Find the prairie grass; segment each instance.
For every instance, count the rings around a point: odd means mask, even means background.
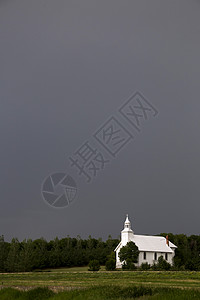
[[[75,271],[62,271],[41,272],[19,273],[14,273],[0,274],[0,285],[8,287],[17,286],[40,287],[49,286],[82,288],[95,286],[98,285],[115,285],[128,287],[134,285],[141,285],[153,287],[161,287],[200,288],[200,272],[160,271],[113,271],[109,272],[103,271],[95,272],[83,271],[78,269]]]
[[[74,269],[45,270],[45,271],[25,273],[5,273],[0,274],[0,300],[10,300],[14,299],[21,300],[41,300],[45,299],[54,300],[85,300],[129,299],[152,300],[168,300],[166,299],[181,300],[200,299],[200,272],[174,271],[111,271],[109,272],[102,270],[98,272],[90,272],[83,268],[72,268]]]
[[[11,288],[7,288],[0,290],[0,299],[3,300],[42,300],[103,300],[116,299],[120,300],[124,299],[128,300],[132,299],[149,300],[193,300],[200,299],[200,291],[196,290],[185,290],[170,288],[149,288],[141,286],[137,287],[136,286],[127,288],[118,286],[99,286],[97,287],[89,288],[81,290],[67,291],[56,293],[53,292],[47,288],[38,288],[27,291],[21,291]]]

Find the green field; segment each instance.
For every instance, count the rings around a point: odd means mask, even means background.
[[[28,293],[34,293],[30,289],[39,287],[41,288],[48,287],[52,291],[59,294],[51,294],[45,299],[112,299],[112,294],[115,299],[132,299],[138,296],[143,296],[139,299],[200,299],[200,272],[174,271],[118,271],[108,272],[102,267],[100,272],[91,272],[87,271],[87,267],[81,268],[74,268],[42,271],[26,273],[12,273],[0,274],[0,284],[2,288],[10,287],[19,289],[27,292],[22,292],[18,290],[4,289],[0,290],[0,299],[32,299]],[[6,298],[6,293],[10,293],[13,295]],[[21,293],[15,298],[15,293]],[[139,295],[136,289],[140,289]],[[64,291],[63,294],[59,292]],[[42,291],[44,294],[44,290],[39,290]]]

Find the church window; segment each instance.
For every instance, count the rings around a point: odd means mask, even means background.
[[[144,252],[143,259],[146,260],[146,252]]]
[[[155,251],[154,256],[154,260],[157,260],[157,253]]]

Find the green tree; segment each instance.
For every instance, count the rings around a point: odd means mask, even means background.
[[[0,272],[2,272],[6,271],[6,263],[5,263],[7,259],[7,256],[9,251],[10,245],[4,241],[4,236],[2,236],[4,235],[0,236]]]
[[[59,240],[57,236],[52,242],[52,246],[50,250],[49,257],[49,262],[52,267],[59,267],[61,262],[60,252],[61,253],[59,246]]]
[[[39,238],[41,239],[34,240],[33,243],[33,263],[34,269],[40,268],[41,269],[45,268],[49,266],[49,257],[47,249],[47,241],[43,238]]]
[[[152,266],[152,269],[155,270],[170,270],[171,266],[163,257],[164,256],[160,256],[158,259],[158,262]]]
[[[200,269],[200,258],[198,258],[194,257],[194,258],[188,260],[186,264],[185,263],[185,267],[187,270],[194,271],[199,271]]]
[[[107,256],[107,260],[105,266],[107,271],[112,271],[116,269],[116,261],[115,254],[113,251],[111,254]]]
[[[100,265],[98,260],[91,260],[89,263],[89,269],[87,270],[92,271],[99,271],[100,269]]]
[[[119,256],[120,261],[123,262],[123,269],[134,269],[135,267],[134,263],[137,263],[138,261],[139,252],[138,248],[134,242],[131,241],[127,243],[126,246],[124,246],[120,249]]]
[[[140,267],[140,270],[145,271],[145,270],[149,270],[150,269],[150,265],[146,262],[147,263],[142,263]]]
[[[31,239],[27,239],[29,240],[24,240],[21,244],[21,246],[19,254],[19,270],[22,271],[32,271],[33,269],[33,243]]]
[[[18,272],[19,270],[19,260],[20,248],[20,244],[17,238],[13,238],[11,242],[9,252],[7,257],[6,266],[6,270],[9,272]]]

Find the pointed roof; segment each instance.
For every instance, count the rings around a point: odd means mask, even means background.
[[[124,224],[127,225],[129,225],[130,224],[131,226],[131,223],[128,217],[128,214],[126,214],[126,219]]]
[[[133,232],[131,228],[131,223],[128,217],[128,214],[126,214],[126,218],[124,224],[124,230],[123,228],[122,233],[125,232]]]

